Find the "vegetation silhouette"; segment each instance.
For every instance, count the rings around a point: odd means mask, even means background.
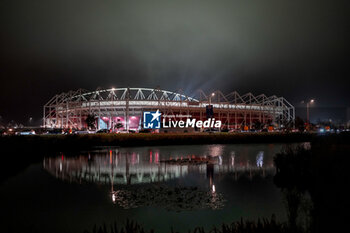
[[[267,218],[259,219],[256,221],[242,220],[233,222],[230,224],[223,224],[219,227],[214,227],[210,230],[206,230],[202,227],[197,227],[192,230],[186,231],[189,233],[248,233],[293,233],[296,231],[292,231],[287,224],[277,222],[274,215],[269,219]],[[120,227],[116,221],[108,227],[105,225],[97,227],[96,224],[91,231],[85,230],[84,233],[154,233],[158,231],[152,230],[145,230],[141,225],[136,222],[129,220],[127,220],[125,224]],[[172,233],[180,233],[171,227],[167,232]]]
[[[349,182],[349,176],[348,167],[350,160],[350,135],[346,133],[329,137],[320,137],[312,142],[310,149],[302,146],[293,149],[289,148],[275,156],[274,160],[276,168],[276,174],[274,178],[274,183],[281,189],[285,196],[289,227],[297,232],[301,228],[307,232],[341,232],[346,226],[347,220],[345,216],[348,204],[348,197],[347,186]],[[308,200],[308,196],[311,203],[306,204],[310,207],[305,210],[309,218],[308,225],[298,226],[298,218],[301,214],[303,200]]]

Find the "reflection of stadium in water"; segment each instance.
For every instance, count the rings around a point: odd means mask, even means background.
[[[149,150],[147,155],[135,152],[121,152],[117,149],[105,150],[100,151],[96,154],[90,153],[86,155],[81,155],[77,157],[65,157],[62,153],[61,157],[51,158],[45,158],[43,162],[44,169],[59,179],[67,180],[71,182],[89,182],[115,184],[134,184],[164,182],[173,179],[187,176],[190,173],[202,174],[208,178],[211,184],[215,173],[215,179],[219,179],[223,175],[231,173],[235,180],[243,176],[252,179],[252,177],[257,175],[262,177],[274,174],[274,168],[272,163],[264,163],[264,151],[258,151],[255,161],[237,159],[236,153],[233,151],[228,155],[222,157],[220,149],[214,147],[211,152],[211,158],[207,155],[189,155],[161,156],[159,151],[155,151]]]
[[[251,151],[245,147],[235,151],[228,150],[222,145],[210,145],[204,150],[197,150],[193,147],[188,150],[179,148],[173,149],[124,148],[94,151],[73,157],[62,156],[54,158],[49,157],[44,159],[43,163],[44,169],[59,179],[71,182],[105,184],[109,186],[111,201],[124,209],[135,208],[142,206],[156,206],[171,210],[178,211],[200,209],[221,209],[225,204],[225,199],[219,184],[223,177],[230,176],[234,181],[244,177],[252,180],[254,176],[263,177],[273,175],[275,171],[273,165],[271,157],[271,151],[267,153],[268,157],[264,158],[264,151],[259,150]]]

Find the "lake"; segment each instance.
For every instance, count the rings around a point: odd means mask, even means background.
[[[174,230],[185,232],[198,226],[202,226],[206,229],[243,218],[253,220],[264,217],[269,218],[274,214],[280,222],[287,219],[282,193],[273,183],[274,168],[273,156],[284,148],[286,144],[235,144],[233,145],[202,145],[138,147],[122,148],[98,148],[94,150],[75,153],[46,154],[41,162],[32,164],[14,176],[7,179],[0,185],[2,218],[5,231],[22,232],[26,231],[41,232],[75,232],[92,231],[94,225],[111,224],[115,222],[122,224],[128,219],[136,221],[146,229],[153,229],[157,232],[169,232],[172,226]],[[16,163],[8,166],[16,167]]]

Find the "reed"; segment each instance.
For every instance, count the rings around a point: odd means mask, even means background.
[[[229,224],[225,224],[225,223],[220,226],[207,230],[199,226],[185,232],[192,233],[297,233],[302,231],[295,231],[295,229],[291,229],[288,224],[277,222],[274,215],[270,218],[263,218],[256,221],[244,220],[235,221]],[[119,226],[116,221],[108,227],[105,223],[101,226],[94,226],[91,231],[85,230],[84,233],[154,233],[158,231],[152,230],[146,230],[138,223],[134,221],[128,220],[123,225]],[[175,230],[172,227],[166,232],[171,233],[181,233]]]

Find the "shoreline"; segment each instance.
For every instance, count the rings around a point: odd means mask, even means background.
[[[150,134],[146,133],[130,134],[95,134],[73,135],[41,135],[19,136],[4,136],[0,137],[0,146],[3,148],[15,148],[16,150],[37,151],[52,151],[79,150],[90,149],[95,147],[108,146],[133,147],[140,146],[192,145],[207,144],[242,144],[265,143],[289,143],[311,141],[318,138],[327,137],[333,137],[337,135],[320,135],[309,133],[283,133],[274,133],[168,133]]]

